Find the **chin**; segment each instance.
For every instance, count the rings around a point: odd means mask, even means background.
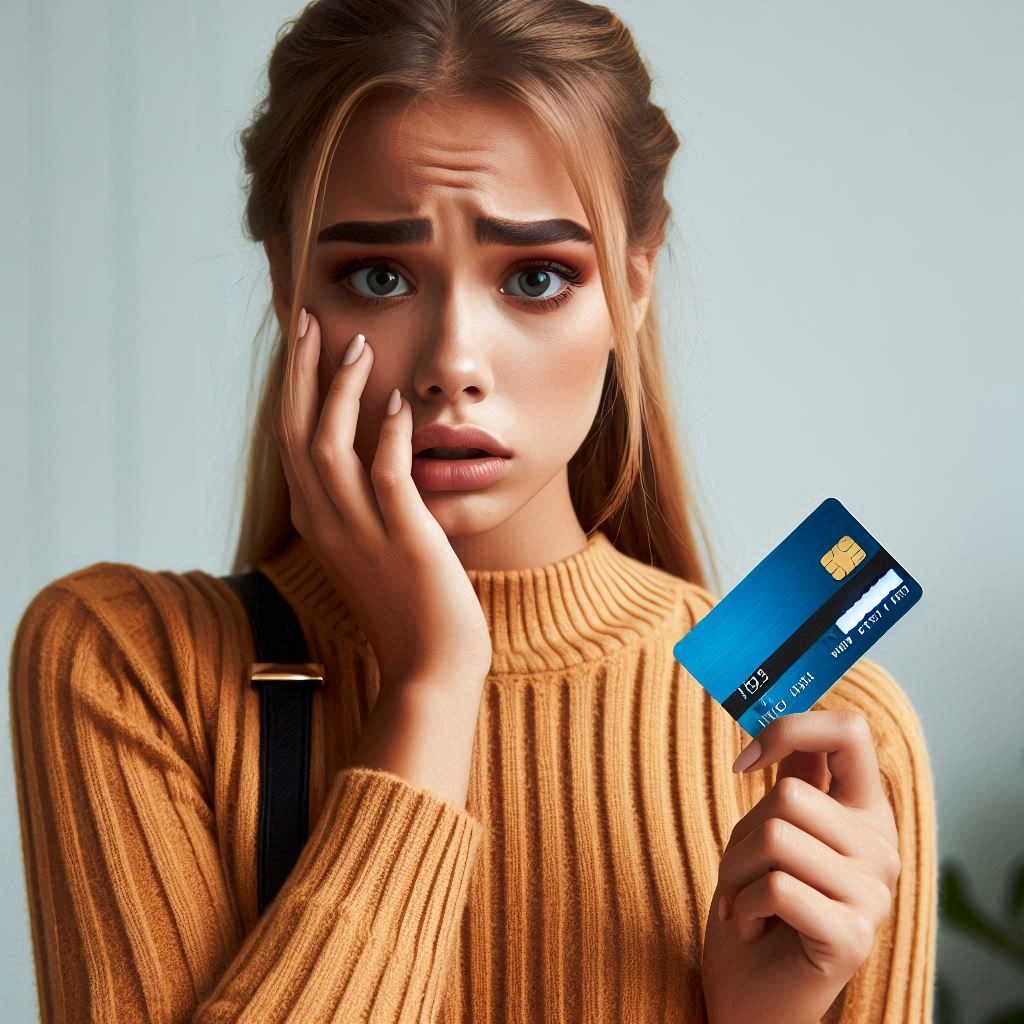
[[[463,538],[487,534],[508,518],[507,510],[499,510],[487,494],[465,491],[427,492],[421,494],[424,503],[449,538]]]

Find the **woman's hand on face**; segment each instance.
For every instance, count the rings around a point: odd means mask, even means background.
[[[775,786],[735,825],[721,860],[718,881],[706,927],[701,973],[710,1024],[817,1024],[873,948],[877,931],[889,917],[901,868],[895,819],[883,788],[872,734],[866,718],[854,712],[812,710],[776,718],[757,737],[763,753],[744,770],[763,769],[780,760]],[[730,916],[720,920],[721,906]]]
[[[373,352],[365,341],[356,361],[338,366],[319,411],[317,371],[321,347],[320,324],[315,316],[309,313],[307,330],[288,352],[282,398],[274,428],[290,493],[292,523],[310,546],[373,647],[378,662],[382,689],[411,681],[454,686],[470,680],[482,683],[490,668],[492,652],[489,630],[474,589],[445,533],[424,502],[412,478],[412,411],[405,399],[397,413],[383,416],[377,450],[368,476],[353,447],[361,396],[373,364]]]

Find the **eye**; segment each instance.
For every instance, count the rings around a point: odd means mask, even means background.
[[[556,263],[544,261],[515,270],[509,280],[523,279],[527,290],[524,297],[544,307],[558,305],[567,300],[582,276],[579,271]],[[567,283],[565,288],[547,295],[543,294],[552,283],[552,276],[565,279]]]
[[[331,274],[332,281],[340,281],[350,277],[356,280],[365,273],[364,283],[371,291],[370,296],[356,291],[357,298],[373,304],[379,301],[392,297],[397,286],[397,280],[401,275],[388,260],[379,258],[372,260],[365,258],[359,258],[348,261]],[[400,295],[409,293],[398,292]]]
[[[532,308],[550,309],[560,305],[569,299],[582,278],[581,270],[553,261],[534,261],[513,270],[508,280],[522,280],[525,291],[521,294],[516,292],[507,293]],[[346,285],[356,302],[369,306],[378,306],[394,298],[399,298],[412,293],[397,291],[399,279],[405,278],[389,259],[382,257],[356,257],[342,264],[329,274],[330,280],[339,283],[351,278],[353,282],[361,282],[372,294],[366,294],[355,287]],[[561,291],[549,292],[553,282],[561,277],[567,283]]]

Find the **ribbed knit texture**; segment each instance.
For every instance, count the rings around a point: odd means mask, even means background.
[[[301,537],[261,566],[296,609],[313,659],[326,665],[326,687],[314,696],[309,839],[292,873],[262,917],[257,914],[256,852],[260,701],[246,674],[254,653],[243,606],[228,585],[202,570],[179,574],[102,561],[52,582],[33,598],[18,627],[11,658],[11,725],[42,1022],[435,1022],[439,1024],[705,1022],[700,970],[704,930],[721,857],[733,827],[774,785],[777,765],[745,777],[730,771],[748,736],[672,657],[673,644],[716,603],[710,592],[620,553],[604,533],[594,532],[583,550],[540,569],[468,572],[491,628],[495,656],[481,699],[465,810],[392,774],[348,765],[380,682],[373,651]],[[936,831],[931,767],[919,720],[901,688],[881,666],[862,658],[816,705],[857,710],[871,723],[887,796],[895,809],[903,867],[894,908],[869,957],[823,1019],[830,1024],[924,1024],[931,1021],[937,918]]]

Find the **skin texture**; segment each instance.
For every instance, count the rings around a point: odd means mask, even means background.
[[[706,927],[702,977],[710,1024],[809,1024],[819,1022],[849,980],[870,955],[878,931],[890,915],[901,869],[895,816],[885,794],[869,723],[858,713],[810,709],[774,720],[757,736],[763,752],[743,771],[762,770],[779,761],[775,785],[735,826],[720,863],[719,879]],[[724,921],[719,917],[722,905],[729,912]]]
[[[372,464],[389,395],[396,386],[411,407],[413,428],[432,422],[469,422],[487,430],[513,453],[510,473],[478,491],[420,492],[423,502],[443,529],[464,568],[511,569],[542,565],[582,550],[587,540],[570,501],[567,468],[595,419],[612,341],[610,320],[593,247],[577,240],[524,248],[477,244],[472,220],[480,214],[521,221],[566,217],[591,229],[573,185],[540,133],[512,106],[482,100],[424,101],[411,108],[403,97],[377,95],[364,102],[353,117],[331,165],[323,209],[314,232],[343,220],[384,220],[422,215],[433,220],[434,238],[427,244],[388,245],[335,242],[320,245],[303,306],[316,316],[321,333],[318,379],[321,405],[348,343],[360,331],[373,351],[373,365],[361,395],[353,448],[368,473]],[[535,260],[554,260],[582,273],[567,302],[545,311],[537,303],[570,287],[566,278],[551,268],[547,284],[528,272]],[[289,273],[280,264],[287,257],[268,242],[279,321],[288,322],[287,284],[298,265],[294,251]],[[635,323],[641,322],[649,300],[655,253],[635,262],[645,283],[634,299]],[[395,277],[384,268],[362,267],[338,281],[331,277],[346,260],[365,255],[388,258]],[[376,307],[361,304],[359,296],[385,299]]]

